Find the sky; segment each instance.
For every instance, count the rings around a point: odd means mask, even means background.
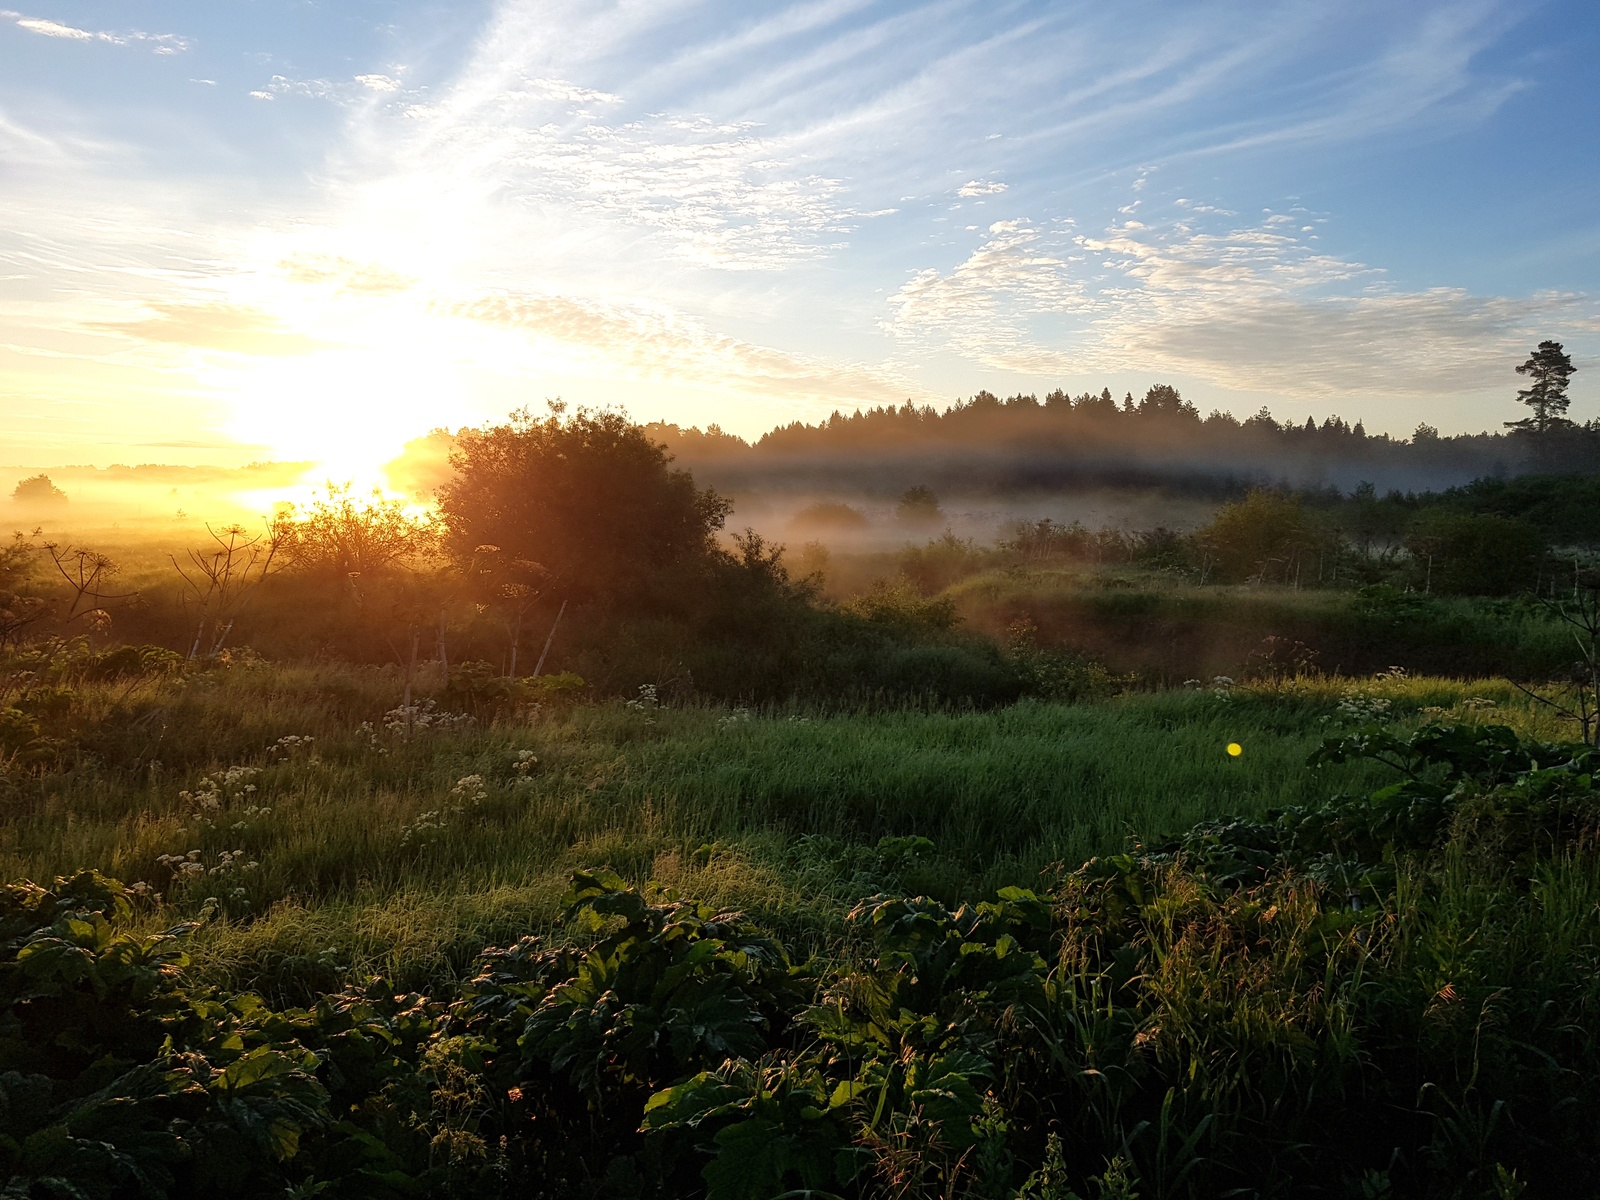
[[[0,12],[0,463],[311,461],[356,475],[431,428],[483,423],[551,399],[754,436],[775,425],[881,403],[947,404],[976,392],[1133,391],[1169,382],[1203,410],[1362,419],[1370,432],[1480,431],[1517,416],[1515,368],[1543,338],[1564,342],[1577,365],[1571,416],[1600,416],[1600,7],[1591,0],[1120,0],[744,3],[721,0],[233,0],[229,4],[35,0]]]

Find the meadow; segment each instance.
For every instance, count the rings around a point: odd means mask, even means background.
[[[1600,624],[1577,558],[1519,558],[1537,592],[1433,595],[1531,536],[1493,516],[1463,518],[1412,551],[1370,553],[1289,497],[1253,491],[1192,536],[1034,523],[993,548],[946,536],[852,563],[806,547],[804,577],[759,533],[719,536],[727,510],[617,416],[551,417],[471,433],[437,520],[340,490],[254,535],[224,530],[178,574],[151,543],[101,550],[19,536],[0,553],[0,872],[0,1160],[12,1196],[111,1199],[215,1195],[378,1198],[485,1196],[1060,1200],[1238,1196],[1509,1197],[1600,1188],[1600,1039],[1600,804],[1592,729],[1539,697],[1592,714],[1595,640],[1580,641],[1587,674],[1565,679],[1574,633]]]
[[[34,1075],[80,1072],[53,1124],[13,1115],[0,1153],[17,1177],[114,1197],[143,1178],[161,1194],[522,1195],[895,1195],[1027,1197],[1252,1194],[1507,1196],[1570,1175],[1590,1144],[1580,1120],[1597,935],[1588,776],[1547,770],[1532,803],[1525,782],[1568,731],[1506,680],[1291,674],[987,709],[663,704],[648,684],[629,699],[466,702],[432,668],[410,681],[396,667],[267,663],[246,652],[188,667],[167,651],[90,650],[80,642],[14,661],[0,706],[12,714],[0,846],[4,876],[55,884],[7,889],[4,918],[15,957],[4,982],[12,1100]],[[1329,1122],[1372,1144],[1357,1152],[1311,1131]],[[167,1083],[138,1083],[151,1052]]]
[[[74,682],[55,698],[73,767],[10,786],[0,834],[0,877],[44,879],[88,868],[153,890],[182,912],[216,899],[222,909],[196,943],[199,960],[233,986],[260,985],[252,973],[293,980],[298,962],[319,961],[318,983],[337,973],[379,971],[418,986],[438,984],[494,940],[560,924],[559,899],[572,869],[609,866],[637,884],[654,878],[715,902],[737,906],[816,946],[839,938],[845,913],[862,896],[897,886],[955,903],[1035,880],[1052,864],[1075,865],[1225,814],[1251,815],[1376,786],[1385,773],[1371,763],[1309,768],[1305,762],[1324,736],[1349,722],[1350,696],[1389,704],[1395,717],[1494,718],[1547,738],[1560,730],[1506,682],[1387,677],[1365,682],[1329,678],[1133,693],[1095,704],[1022,703],[995,711],[818,712],[661,705],[653,700],[567,705],[497,719],[441,709],[421,686],[409,732],[397,670],[333,665],[288,667],[246,662],[176,677]],[[171,857],[206,867],[191,880]]]

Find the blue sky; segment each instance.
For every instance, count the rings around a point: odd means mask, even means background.
[[[550,397],[746,433],[863,404],[949,401],[976,391],[1134,390],[1169,381],[1202,407],[1364,419],[1368,429],[1406,434],[1423,420],[1447,432],[1493,427],[1512,415],[1516,364],[1546,336],[1575,352],[1574,416],[1600,415],[1598,75],[1600,8],[1580,2],[1024,3],[409,2],[38,3],[0,16],[0,462],[231,461],[287,454],[357,468],[431,427],[481,421]]]

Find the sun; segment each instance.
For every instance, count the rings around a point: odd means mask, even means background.
[[[399,455],[406,442],[450,420],[460,411],[459,388],[453,373],[426,353],[384,355],[360,348],[258,362],[239,380],[231,397],[235,415],[229,432],[241,442],[265,445],[276,460],[308,462],[316,475],[365,490],[386,483],[382,466]]]

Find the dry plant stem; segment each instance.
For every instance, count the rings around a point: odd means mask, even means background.
[[[236,622],[271,569],[282,539],[277,533],[249,536],[240,525],[229,526],[219,532],[208,525],[206,529],[218,546],[214,551],[188,550],[192,573],[181,565],[174,556],[168,556],[185,585],[184,603],[195,602],[200,610],[195,635],[188,654],[190,660],[200,657],[203,650],[208,657],[220,653]],[[213,632],[208,648],[206,637],[208,624]]]
[[[66,620],[70,621],[102,607],[105,601],[131,598],[136,592],[113,593],[103,590],[101,585],[108,582],[116,572],[116,566],[108,556],[83,548],[64,548],[56,543],[46,543],[45,547],[59,573],[74,592],[68,607]]]
[[[446,642],[446,612],[442,607],[439,616],[437,642],[438,640],[438,652],[443,678],[444,685],[448,688],[450,680],[450,670]]]
[[[408,738],[411,734],[413,717],[412,708],[412,691],[421,632],[414,626],[411,629],[411,644],[404,693],[404,706],[406,714],[406,725]]]
[[[538,678],[540,675],[566,607],[567,601],[563,600],[554,623],[545,643],[542,652],[533,672],[533,678]]]

